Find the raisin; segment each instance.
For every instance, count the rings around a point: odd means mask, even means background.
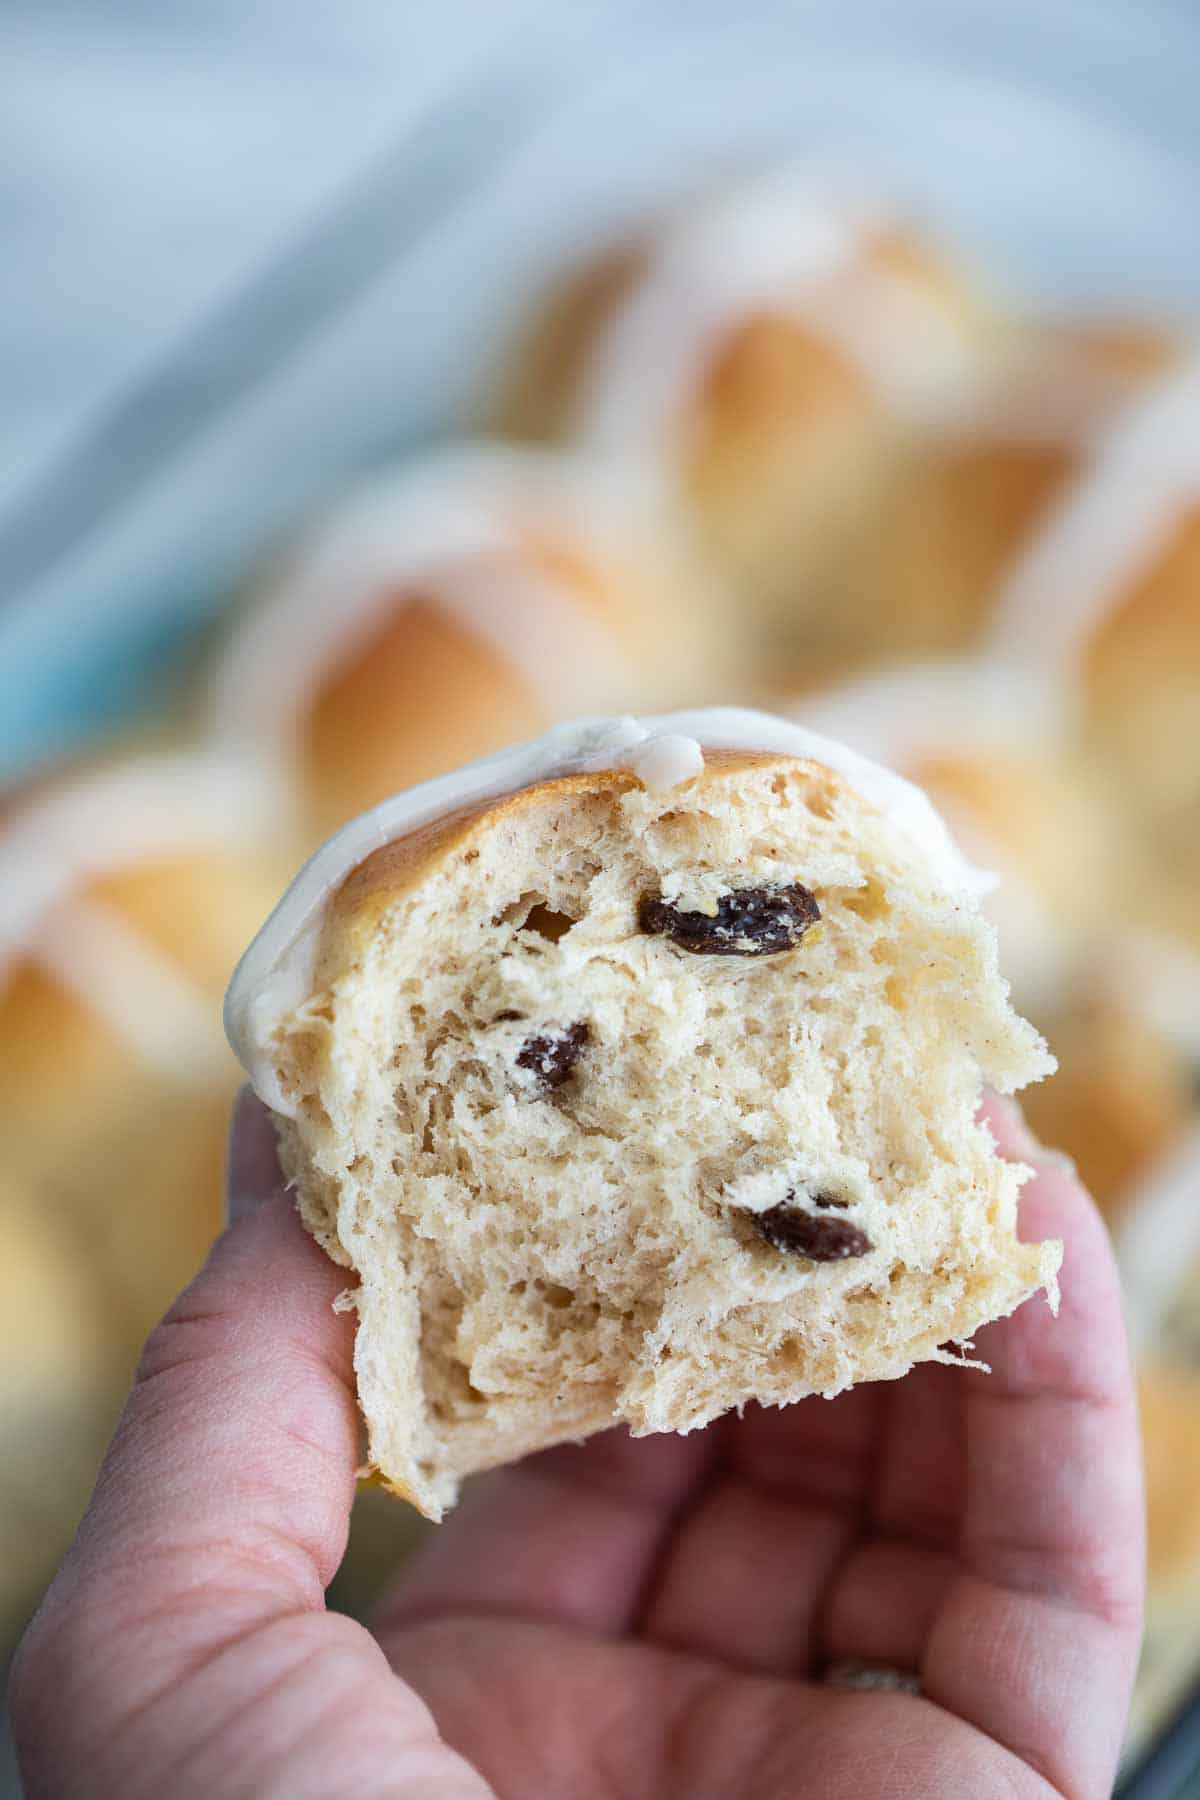
[[[570,1078],[590,1039],[590,1025],[585,1021],[578,1021],[563,1029],[555,1029],[530,1037],[521,1047],[516,1056],[517,1065],[537,1076],[544,1091],[557,1090]]]
[[[813,892],[797,883],[735,890],[719,897],[715,914],[682,910],[658,897],[645,897],[639,905],[638,920],[641,930],[648,935],[665,935],[682,949],[697,954],[736,956],[772,955],[795,948],[822,913]]]
[[[849,1220],[817,1216],[785,1202],[752,1216],[755,1230],[773,1249],[819,1261],[835,1261],[867,1254],[873,1247],[864,1231]]]

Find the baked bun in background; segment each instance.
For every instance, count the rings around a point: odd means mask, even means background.
[[[926,656],[974,650],[988,635],[992,609],[1028,548],[1094,461],[1108,438],[1143,397],[1165,376],[1180,354],[1174,340],[1150,328],[1027,324],[1013,329],[980,380],[964,385],[937,414],[932,414],[880,498],[867,529],[857,534],[823,586],[810,623],[815,667],[851,666],[903,656]]]
[[[1200,1649],[1200,1368],[1190,1370],[1148,1363],[1139,1370],[1139,1393],[1146,1486],[1148,1554],[1146,1623],[1129,1734],[1133,1751],[1142,1748],[1166,1723],[1193,1686]]]
[[[113,1338],[129,1363],[143,1336],[196,1268],[221,1223],[223,1144],[238,1069],[221,1034],[220,997],[239,944],[265,915],[287,864],[272,849],[285,829],[285,795],[259,771],[227,755],[181,752],[124,759],[43,787],[32,799],[11,809],[0,829],[0,1131],[9,1171],[54,1228],[73,1232],[99,1285]]]
[[[763,677],[775,687],[789,680],[777,659],[793,655],[793,633],[802,633],[808,587],[827,560],[865,519],[913,427],[979,377],[993,353],[994,328],[966,276],[888,204],[802,171],[784,171],[698,200],[622,249],[601,256],[554,305],[522,373],[543,418],[548,385],[561,384],[559,414],[571,438],[625,461],[635,458],[683,503],[707,554],[757,601]]]
[[[1146,1629],[1129,1736],[1135,1748],[1149,1740],[1194,1686],[1196,1659],[1200,1651],[1200,1120],[1174,1142],[1143,1177],[1116,1224],[1115,1243],[1123,1281],[1131,1339],[1138,1364],[1148,1512],[1148,1584]]]
[[[117,1376],[111,1334],[83,1240],[66,1221],[57,1221],[6,1171],[0,1174],[0,1433],[5,1452],[0,1472],[0,1648],[8,1644],[25,1622],[44,1584],[68,1545],[89,1491],[95,1466],[115,1416]]]
[[[1186,1367],[1200,1362],[1200,1163],[1200,1118],[1193,1120],[1143,1174],[1114,1228],[1114,1242],[1121,1274],[1132,1348],[1138,1360]]]
[[[1195,877],[1200,876],[1200,781],[1195,750],[1200,704],[1200,359],[1165,377],[1114,431],[1026,547],[994,596],[986,644],[990,654],[1042,674],[1076,697],[1086,740],[1114,778],[1126,784],[1159,849],[1189,876],[1189,903],[1179,911],[1195,916]]]
[[[1002,964],[1018,1002],[1043,1025],[1073,999],[1097,938],[1108,936],[1114,917],[1128,918],[1121,891],[1133,881],[1133,869],[1121,850],[1129,829],[1107,783],[1098,781],[1073,753],[1068,710],[1053,684],[1027,672],[960,659],[949,658],[888,667],[796,703],[793,715],[903,774],[928,792],[970,859],[997,877],[984,907],[999,932]]]
[[[720,636],[713,589],[644,489],[615,470],[564,453],[481,443],[445,450],[378,476],[330,512],[277,565],[228,638],[208,698],[208,727],[291,777],[303,798],[306,847],[383,797],[575,713],[606,711],[619,702],[702,699],[728,672],[737,644]]]
[[[976,1114],[982,1081],[1009,1093],[1053,1067],[1039,1036],[1011,1011],[969,869],[921,792],[835,743],[768,716],[721,710],[572,726],[390,801],[343,830],[312,860],[240,965],[226,1004],[230,1036],[279,1122],[282,1157],[309,1230],[355,1275],[356,1365],[373,1466],[431,1518],[453,1503],[463,1475],[624,1420],[637,1433],[692,1429],[751,1399],[775,1405],[952,1357],[980,1325],[1054,1283],[1060,1247],[1018,1242],[1015,1202],[1024,1171],[1001,1160]]]
[[[1060,1066],[1053,1077],[1030,1091],[1025,1104],[1031,1125],[1041,1140],[1070,1154],[1103,1209],[1115,1214],[1140,1178],[1196,1114],[1200,1067],[1200,962],[1184,945],[1142,927],[1154,881],[1145,868],[1128,806],[1076,743],[1072,708],[1050,680],[1004,665],[944,659],[886,669],[820,695],[797,711],[808,723],[897,770],[927,790],[967,855],[999,878],[984,907],[999,933],[1002,966],[1018,1001],[1046,1035]]]
[[[1060,1063],[1055,1077],[1029,1094],[1025,1112],[1038,1136],[1070,1154],[1101,1207],[1114,1219],[1137,1201],[1140,1183],[1200,1116],[1200,959],[1183,945],[1120,921],[1094,943],[1090,964],[1077,970],[1073,990],[1051,1016],[1039,1019]],[[1200,1167],[1197,1163],[1197,1200],[1200,1205]]]

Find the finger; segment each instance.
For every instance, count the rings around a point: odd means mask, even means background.
[[[827,1685],[739,1675],[703,1659],[681,1656],[652,1645],[597,1639],[539,1624],[490,1620],[435,1620],[413,1631],[402,1645],[402,1667],[435,1709],[447,1738],[490,1779],[496,1794],[526,1797],[572,1795],[687,1796],[687,1800],[813,1796],[826,1800],[855,1800],[884,1795],[924,1800],[961,1800],[964,1795],[1024,1797],[1049,1794],[1009,1753],[972,1728],[909,1694],[846,1692]]]
[[[783,1497],[830,1504],[859,1514],[868,1503],[877,1455],[879,1431],[886,1391],[884,1384],[864,1384],[830,1401],[816,1395],[780,1409],[751,1405],[730,1430],[729,1466],[756,1486]]]
[[[861,1528],[869,1498],[881,1393],[869,1385],[830,1401],[812,1397],[786,1409],[749,1408],[743,1419],[729,1424],[727,1470],[685,1521],[660,1572],[645,1616],[644,1631],[651,1640],[764,1672],[809,1672],[818,1660],[817,1625],[830,1581]]]
[[[913,1369],[901,1380],[889,1385],[882,1417],[878,1465],[872,1509],[874,1529],[881,1535],[936,1549],[957,1548],[965,1482],[964,1386],[960,1369],[929,1363]]]
[[[910,1671],[921,1667],[929,1630],[944,1598],[956,1561],[965,1471],[962,1376],[959,1370],[927,1363],[882,1390],[878,1454],[868,1534],[839,1567],[830,1588],[823,1620],[822,1640],[826,1659],[888,1663]]]
[[[923,1670],[925,1692],[1027,1758],[1066,1793],[1107,1795],[1123,1729],[1140,1631],[1143,1524],[1136,1410],[1113,1257],[1102,1221],[1068,1164],[1040,1152],[1011,1107],[996,1104],[989,1118],[1002,1153],[1035,1163],[1038,1172],[1021,1197],[1021,1230],[1026,1240],[1060,1237],[1065,1245],[1059,1317],[1038,1298],[978,1335],[977,1353],[992,1366],[990,1375],[965,1371],[966,1469],[961,1550],[963,1572],[950,1588],[932,1630]]]
[[[304,1233],[286,1196],[276,1194],[251,1211],[218,1242],[205,1268],[153,1334],[78,1538],[27,1639],[14,1680],[14,1714],[33,1792],[128,1793],[270,1792],[287,1749],[305,1752],[291,1792],[335,1791],[306,1785],[328,1756],[312,1738],[318,1708],[328,1728],[338,1706],[360,1719],[368,1696],[374,1709],[364,1742],[391,1757],[433,1754],[437,1736],[423,1706],[398,1686],[377,1647],[361,1628],[324,1614],[323,1591],[342,1553],[353,1492],[357,1434],[350,1321],[332,1310],[345,1278]],[[266,1158],[234,1147],[233,1168],[271,1179]]]
[[[779,1436],[785,1414],[750,1408],[745,1419],[685,1437],[663,1436],[636,1441],[616,1431],[581,1446],[550,1451],[472,1485],[452,1519],[406,1570],[376,1617],[375,1630],[390,1650],[396,1634],[438,1614],[498,1612],[569,1623],[597,1632],[621,1633],[645,1617],[648,1628],[681,1643],[691,1641],[693,1612],[698,1642],[714,1633],[729,1656],[757,1666],[806,1653],[809,1624],[834,1546],[844,1541],[845,1503],[852,1488],[864,1491],[874,1401],[849,1394],[835,1403],[814,1400],[807,1430],[792,1437],[796,1421]],[[707,1509],[700,1496],[728,1439],[750,1473],[745,1487],[781,1490],[773,1505],[765,1492],[760,1510],[787,1515],[796,1483],[807,1483],[823,1496],[836,1496],[843,1517],[832,1531],[818,1508],[801,1527],[779,1525],[773,1534],[775,1567],[749,1583],[749,1558],[760,1554],[766,1539],[748,1524],[753,1501]],[[807,1575],[801,1584],[797,1565],[785,1605],[780,1607],[779,1561],[785,1537],[794,1543]],[[710,1562],[715,1552],[717,1561],[687,1607],[675,1603],[692,1581],[687,1569]]]
[[[735,1477],[722,1480],[687,1521],[664,1567],[646,1614],[643,1634],[653,1642],[758,1672],[806,1673],[815,1665],[816,1625],[826,1587],[858,1530],[854,1516],[826,1506],[781,1497]]]
[[[606,1433],[581,1446],[563,1446],[471,1483],[457,1511],[406,1569],[375,1620],[377,1635],[389,1646],[396,1635],[435,1615],[501,1613],[576,1625],[601,1634],[627,1631],[639,1613],[652,1572],[685,1504],[706,1475],[718,1451],[718,1432],[712,1428],[683,1437],[668,1434],[634,1441],[623,1429]]]
[[[846,1660],[876,1663],[907,1671],[919,1671],[923,1664],[931,1630],[959,1568],[953,1552],[877,1537],[854,1546],[837,1571],[823,1615],[820,1638],[824,1660],[830,1663]]]
[[[283,1185],[278,1162],[276,1139],[269,1113],[248,1085],[240,1090],[235,1100],[228,1149],[226,1179],[226,1220],[232,1223],[252,1212]]]

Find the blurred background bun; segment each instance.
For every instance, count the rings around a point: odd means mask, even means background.
[[[1055,685],[1031,672],[959,657],[893,664],[794,702],[794,716],[894,767],[927,789],[968,855],[995,878],[995,887],[985,904],[1000,934],[1002,966],[1020,1006],[1045,1026],[1073,994],[1093,942],[1106,931],[1129,873],[1121,855],[1125,820],[1106,785],[1093,779],[1074,751],[1068,712]]]
[[[0,1436],[5,1450],[0,1469],[0,1630],[11,1638],[68,1545],[82,1500],[113,1422],[122,1371],[82,1239],[70,1219],[54,1219],[39,1197],[6,1174],[0,1178]]]
[[[1139,1393],[1145,1462],[1149,1546],[1147,1622],[1134,1709],[1133,1729],[1143,1740],[1163,1725],[1179,1695],[1190,1684],[1200,1652],[1200,1369],[1149,1364],[1140,1372]]]
[[[1145,822],[1150,850],[1163,858],[1173,885],[1186,885],[1189,898],[1178,909],[1196,919],[1196,878],[1200,873],[1200,782],[1195,753],[1200,705],[1200,361],[1192,360],[1162,378],[1120,420],[1031,538],[998,591],[988,633],[991,653],[1045,671],[1076,699],[1083,736],[1113,781],[1124,784]]]
[[[195,1270],[220,1226],[224,1130],[238,1071],[221,1028],[221,1001],[232,963],[271,907],[287,864],[280,849],[288,804],[274,781],[232,756],[186,751],[113,759],[100,768],[50,783],[10,812],[0,828],[0,1126],[8,1168],[34,1208],[84,1257],[113,1355],[128,1373],[138,1346],[170,1298]]]
[[[1115,1226],[1116,1247],[1126,1290],[1127,1315],[1138,1363],[1148,1515],[1149,1557],[1146,1631],[1132,1724],[1134,1738],[1143,1741],[1161,1727],[1191,1679],[1200,1653],[1200,1266],[1200,1124],[1192,1123],[1144,1172]]]
[[[1002,349],[976,381],[960,387],[938,414],[927,417],[914,450],[883,495],[876,518],[826,585],[818,615],[845,657],[857,661],[974,650],[987,640],[1018,566],[1142,398],[1160,382],[1181,353],[1171,337],[1147,324],[1096,326],[1033,322],[1011,326]]]
[[[636,465],[680,505],[705,554],[736,586],[741,631],[755,633],[760,684],[786,687],[810,660],[815,646],[808,615],[830,560],[869,519],[923,423],[989,377],[1003,332],[958,262],[881,198],[796,168],[703,195],[587,265],[556,297],[526,353],[519,390],[525,398],[523,423],[548,425],[574,441]]]
[[[289,777],[297,790],[308,847],[356,813],[394,792],[510,743],[536,736],[557,719],[712,697],[728,671],[713,579],[638,484],[616,465],[549,450],[477,442],[416,460],[361,487],[280,556],[253,594],[219,656],[207,702],[207,722],[216,742],[231,740]]]

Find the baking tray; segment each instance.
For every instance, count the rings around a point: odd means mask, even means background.
[[[0,515],[0,781],[75,749],[140,709],[162,704],[198,636],[235,594],[255,556],[315,502],[379,459],[478,422],[501,357],[539,283],[584,246],[710,175],[796,157],[864,177],[1048,310],[1143,309],[1183,324],[1200,319],[1200,149],[1200,33],[1183,6],[910,1],[904,8],[851,0],[821,12],[764,0],[734,18],[724,0],[609,1],[545,11],[423,118],[159,362],[144,369]],[[1200,1692],[1120,1790],[1135,1800],[1167,1800],[1200,1789]]]

